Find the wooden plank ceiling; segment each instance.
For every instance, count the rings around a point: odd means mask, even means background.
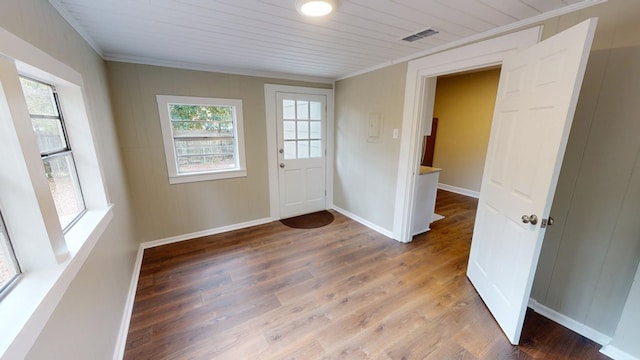
[[[282,74],[331,80],[388,63],[498,29],[546,13],[575,8],[592,0],[341,0],[335,13],[324,19],[305,18],[295,11],[295,0],[49,0],[67,20],[107,59],[112,60],[271,76]],[[440,32],[436,35],[410,43],[400,39],[431,27]]]

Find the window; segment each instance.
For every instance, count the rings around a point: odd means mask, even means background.
[[[242,101],[237,99],[222,99],[157,95],[157,99],[162,130],[170,184],[246,176],[244,149],[242,112]]]
[[[282,99],[283,122],[284,160],[296,159],[317,158],[322,158],[322,139],[323,127],[322,116],[323,104],[319,101],[314,101],[287,99]]]
[[[3,216],[0,228],[0,271],[3,275],[0,287],[4,289],[0,303],[1,334],[0,358],[23,359],[58,305],[61,298],[76,276],[113,218],[113,209],[104,184],[105,177],[97,151],[92,121],[85,105],[84,82],[81,74],[7,31],[0,31],[0,165],[0,200]]]
[[[5,290],[6,289],[11,286],[20,274],[21,271],[16,260],[12,245],[1,214],[0,215],[0,298]]]
[[[74,158],[68,139],[58,97],[53,86],[34,80],[22,76],[20,79],[36,139],[43,163],[50,190],[52,194],[61,226],[65,231],[85,212],[85,206],[77,174]]]

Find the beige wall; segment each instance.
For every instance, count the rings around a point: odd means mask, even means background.
[[[107,66],[119,141],[126,168],[127,178],[130,187],[129,195],[133,202],[138,239],[143,242],[192,233],[269,217],[269,195],[264,84],[268,83],[319,87],[328,88],[328,84],[314,84],[263,78],[113,62],[108,62]],[[247,171],[247,177],[169,185],[166,163],[156,98],[157,94],[242,99]]]
[[[440,175],[440,183],[472,191],[479,192],[483,173],[500,73],[500,69],[490,70],[438,78],[433,116],[438,118],[438,124],[433,165],[443,169]]]
[[[0,3],[0,25],[74,68],[83,75],[90,116],[97,135],[98,152],[104,168],[110,200],[115,204],[115,217],[63,298],[29,355],[29,359],[105,359],[111,357],[129,283],[137,242],[155,239],[268,216],[264,127],[264,99],[262,84],[274,80],[111,63],[109,67],[120,146],[126,158],[127,176],[125,180],[107,88],[107,75],[102,61],[45,0],[5,0]],[[540,301],[611,336],[625,300],[638,259],[638,232],[628,214],[635,214],[638,165],[629,160],[638,150],[628,136],[639,133],[630,120],[638,113],[631,104],[638,93],[635,77],[619,78],[618,66],[626,74],[634,73],[638,63],[636,49],[622,49],[621,52],[607,51],[591,58],[604,63],[589,73],[602,73],[604,80],[591,79],[592,102],[581,101],[581,114],[592,114],[591,124],[572,134],[571,148],[565,163],[554,208],[558,223],[555,231],[567,234],[552,240],[551,232],[544,246],[540,266],[547,274],[537,276],[534,293]],[[406,63],[340,81],[336,85],[336,149],[335,204],[385,229],[391,230],[395,195],[399,141],[391,139],[391,129],[401,127]],[[245,97],[246,137],[255,143],[247,147],[248,178],[234,181],[167,186],[156,104],[151,98],[155,91],[180,95]],[[636,24],[639,14],[637,1],[611,0],[606,4],[545,22],[545,37],[593,15],[603,15],[594,48],[606,49],[637,45],[640,29]],[[383,140],[379,143],[365,143],[366,120],[372,111],[384,114]],[[134,200],[140,238],[132,237],[129,197]],[[613,84],[616,78],[625,83],[624,88]],[[619,100],[628,107],[618,108]]]
[[[636,220],[640,210],[640,124],[637,117],[640,112],[640,74],[634,70],[640,63],[640,47],[593,51],[588,66],[551,213],[557,221],[547,232],[533,288],[532,297],[547,306],[605,334],[612,335],[625,302],[640,256],[640,223]]]
[[[83,77],[89,117],[97,136],[97,151],[105,173],[109,198],[114,205],[114,218],[70,286],[27,357],[29,359],[111,359],[123,312],[137,247],[131,226],[127,188],[123,173],[107,88],[107,80],[104,62],[60,16],[46,0],[5,0],[0,3],[0,26],[34,45],[81,73]]]
[[[403,63],[370,73],[336,82],[335,151],[334,204],[338,207],[356,215],[388,231],[392,232],[397,178],[397,161],[399,154],[399,139],[392,139],[392,130],[401,128],[404,96],[404,88],[407,64]],[[383,118],[382,135],[379,142],[368,142],[369,116],[373,114],[381,114]]]
[[[640,60],[634,56],[636,49],[621,49],[619,53],[611,49],[640,45],[640,1],[610,0],[605,4],[545,21],[543,39],[593,16],[600,18],[593,49],[606,51],[591,55],[588,73],[578,109],[552,212],[558,222],[550,230],[544,244],[532,296],[542,304],[610,336],[615,328],[631,285],[633,274],[640,258],[639,232],[632,218],[640,212],[633,209],[640,201],[630,184],[639,167],[631,161],[638,153],[637,141],[639,133],[636,108],[633,104],[640,95],[636,73]],[[386,118],[401,119],[406,63],[351,78],[336,83],[336,112],[339,123],[337,135],[343,143],[336,148],[336,167],[342,167],[342,174],[336,175],[336,188],[340,187],[340,194],[336,194],[335,203],[378,226],[390,229],[395,198],[395,178],[398,166],[371,166],[374,158],[362,143],[362,122],[371,108],[385,109]],[[397,143],[391,142],[379,146],[390,156],[397,162]],[[625,86],[615,86],[616,78]],[[384,201],[377,200],[377,196],[384,196]],[[598,79],[609,75],[608,81]]]

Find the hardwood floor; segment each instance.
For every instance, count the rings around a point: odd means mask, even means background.
[[[465,275],[477,200],[439,190],[436,211],[446,218],[433,224],[430,232],[416,236],[412,243],[402,244],[387,238],[337,213],[334,223],[322,228],[306,230],[288,228],[278,222],[145,250],[124,359],[485,359],[608,359],[598,352],[598,345],[530,311],[528,311],[520,347],[510,346]]]

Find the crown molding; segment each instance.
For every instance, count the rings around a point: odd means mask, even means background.
[[[141,57],[134,57],[118,55],[104,54],[103,59],[109,61],[147,65],[200,71],[221,73],[228,74],[258,77],[309,82],[327,84],[333,84],[333,78],[309,76],[275,72],[220,66],[163,60]]]
[[[104,59],[104,54],[102,50],[89,34],[86,31],[75,19],[62,3],[60,0],[49,0],[49,2],[56,10],[76,32],[83,38],[94,51]]]

